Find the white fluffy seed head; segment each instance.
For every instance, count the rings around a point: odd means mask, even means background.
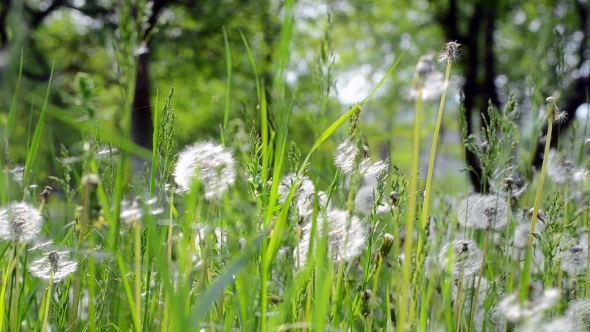
[[[560,184],[569,183],[580,183],[586,180],[588,171],[585,169],[576,167],[576,165],[572,161],[559,157],[555,150],[551,150],[549,154],[549,158],[547,170],[547,176],[552,179],[556,183]]]
[[[560,297],[560,293],[558,289],[545,289],[542,293],[531,300],[528,300],[524,302],[520,301],[518,294],[513,294],[504,298],[499,302],[498,307],[501,314],[505,316],[507,320],[514,322],[525,321],[533,319],[539,319],[543,317],[544,313],[555,306],[558,302]]]
[[[334,162],[335,166],[339,168],[343,173],[347,174],[353,172],[355,168],[357,155],[359,154],[359,150],[353,141],[349,137],[340,143],[337,148],[334,157]]]
[[[590,299],[579,299],[570,302],[567,310],[565,314],[566,318],[575,328],[570,331],[590,331]]]
[[[33,206],[27,203],[21,202],[13,202],[2,208],[0,208],[0,238],[9,241],[29,242],[37,237],[41,230],[43,223],[43,218],[39,211]]]
[[[366,215],[370,214],[371,210],[375,204],[375,199],[374,195],[377,195],[375,186],[371,185],[361,187],[357,192],[354,200],[356,210],[362,214]],[[388,197],[383,197],[381,202],[376,211],[377,215],[384,214],[390,211],[391,204],[389,202]]]
[[[450,268],[453,278],[457,277],[462,273],[464,277],[466,277],[475,273],[480,270],[483,259],[483,255],[482,252],[476,243],[470,240],[456,240],[456,241],[446,244],[439,253],[439,261],[443,269]]]
[[[459,225],[465,227],[492,230],[502,229],[507,224],[508,208],[506,199],[502,197],[488,195],[474,194],[469,196],[460,203],[458,210],[458,219]]]
[[[198,142],[186,147],[180,152],[174,168],[173,175],[174,179],[181,191],[188,191],[196,178],[201,181],[205,191],[205,199],[210,200],[221,197],[226,190],[235,183],[236,177],[236,171],[234,158],[232,153],[219,144],[213,142],[208,141],[204,142]]]
[[[361,221],[358,217],[351,215],[345,211],[333,209],[318,216],[317,223],[319,238],[320,241],[325,235],[327,237],[329,253],[335,262],[344,261],[348,261],[360,255],[366,247],[367,235]],[[310,248],[312,223],[307,223],[302,230],[303,236],[293,253],[297,267],[302,267],[306,264],[309,251],[315,249],[318,241],[314,240],[314,248]]]
[[[51,278],[51,274],[53,271],[53,277],[52,282],[56,283],[61,281],[73,273],[77,270],[77,262],[69,260],[69,253],[66,251],[61,252],[51,251],[38,260],[32,262],[28,268],[31,274],[36,277],[44,280],[48,280]]]
[[[314,204],[316,193],[314,184],[308,177],[304,176],[301,179],[297,185],[297,176],[295,173],[289,173],[283,177],[279,183],[278,190],[280,204],[284,204],[292,187],[296,184],[297,186],[294,192],[293,201],[297,207],[300,216],[307,217],[313,213]],[[320,196],[319,205],[322,208],[322,196]]]
[[[587,243],[582,242],[572,246],[568,249],[561,253],[561,269],[566,272],[573,276],[583,273],[587,270],[588,252],[588,247]]]

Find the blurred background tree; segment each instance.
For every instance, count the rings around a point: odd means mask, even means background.
[[[402,57],[396,73],[363,109],[362,133],[373,154],[393,158],[392,163],[403,168],[408,167],[414,102],[410,99],[414,67],[422,55],[436,55],[447,41],[462,43],[463,59],[453,71],[451,97],[447,100],[439,171],[469,181],[477,191],[485,190],[487,185],[475,154],[463,148],[460,132],[460,108],[464,108],[467,134],[479,135],[480,129],[488,124],[489,111],[502,107],[512,94],[517,101],[523,135],[524,154],[517,158],[532,167],[539,165],[541,155],[537,148],[545,130],[537,118],[547,96],[560,93],[559,106],[568,112],[568,121],[561,125],[560,132],[571,125],[578,107],[587,100],[590,65],[588,2],[584,0],[536,1],[503,0],[498,2],[457,0],[403,1],[367,0],[299,1],[296,5],[294,35],[288,69],[284,76],[290,105],[273,105],[273,87],[276,83],[273,58],[281,28],[282,1],[261,0],[185,1],[180,0],[126,1],[123,7],[118,1],[58,0],[8,1],[0,3],[0,119],[5,124],[13,95],[17,95],[17,126],[12,129],[10,144],[2,143],[12,159],[7,165],[14,166],[22,162],[30,129],[21,124],[35,123],[42,97],[54,64],[51,104],[77,117],[84,110],[73,83],[78,72],[88,73],[95,86],[92,102],[101,126],[123,134],[129,127],[135,144],[151,149],[152,110],[160,106],[173,85],[176,90],[173,101],[177,115],[176,130],[179,147],[193,140],[219,137],[226,102],[227,76],[223,27],[227,32],[232,65],[229,133],[238,135],[247,142],[250,129],[256,125],[258,103],[253,70],[240,31],[246,38],[251,48],[274,115],[292,109],[289,137],[305,152],[324,127],[352,105],[363,99],[394,62]],[[61,144],[74,150],[81,137],[69,125],[50,117],[43,151],[48,167],[35,174],[41,179],[55,170],[52,148]],[[425,127],[433,127],[437,101],[426,103]],[[21,53],[23,57],[23,78],[20,89],[16,91]],[[330,165],[330,154],[316,156]],[[455,171],[463,168],[469,169],[467,177]],[[132,86],[134,93],[128,97],[125,88]],[[424,144],[424,155],[429,153],[429,144]],[[335,141],[322,148],[330,151]]]

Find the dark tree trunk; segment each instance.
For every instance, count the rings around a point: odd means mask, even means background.
[[[490,102],[495,108],[501,106],[495,87],[494,81],[496,74],[495,59],[493,49],[493,35],[497,13],[495,5],[482,1],[475,4],[472,16],[462,18],[458,8],[457,0],[451,0],[446,11],[438,14],[437,19],[444,30],[448,41],[456,41],[460,43],[463,59],[459,65],[462,69],[465,81],[463,88],[464,99],[463,104],[466,120],[466,131],[468,136],[474,133],[474,115],[479,114],[482,126],[486,127],[489,122],[488,106]],[[464,150],[470,181],[476,192],[487,192],[489,188],[488,180],[483,173],[479,158],[475,153],[466,148]],[[464,32],[459,31],[458,21],[468,21],[468,31]]]
[[[134,143],[151,150],[152,146],[153,128],[154,128],[153,124],[151,108],[149,66],[149,52],[139,55],[136,76],[136,81],[132,108],[131,123],[131,132]]]

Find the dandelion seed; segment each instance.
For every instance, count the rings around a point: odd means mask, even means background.
[[[450,268],[453,278],[457,278],[461,272],[466,277],[475,273],[481,268],[483,257],[482,251],[474,241],[468,240],[457,240],[447,244],[440,250],[439,257],[440,264],[443,269],[447,269],[449,266],[449,262],[453,262]]]
[[[445,44],[445,46],[444,50],[440,52],[436,60],[440,63],[451,63],[458,62],[461,58],[461,53],[459,49],[459,47],[462,45],[456,42],[449,42]]]
[[[566,122],[567,120],[567,114],[565,111],[561,111],[558,109],[556,110],[554,122],[557,124],[562,124]]]
[[[590,330],[590,299],[579,299],[570,302],[566,311],[565,316],[570,323],[575,327],[569,331],[585,332]]]
[[[235,182],[236,176],[235,162],[232,153],[219,144],[212,142],[198,142],[184,148],[179,154],[173,173],[174,180],[182,191],[188,191],[196,178],[202,182],[205,192],[205,199],[210,200],[221,197]]]
[[[567,250],[561,253],[561,269],[566,272],[574,276],[584,272],[587,270],[588,253],[587,248],[588,244],[582,242],[571,247]]]
[[[497,196],[482,195],[478,194],[474,194],[469,196],[460,203],[458,210],[458,221],[460,226],[490,230],[494,229],[497,230],[503,228],[507,223],[508,207],[504,198]]]
[[[356,159],[359,151],[354,142],[349,138],[347,138],[339,144],[336,150],[334,157],[334,162],[335,166],[339,168],[343,173],[347,174],[352,172],[355,168]]]
[[[28,268],[31,274],[36,277],[45,280],[49,280],[51,277],[51,272],[53,272],[53,283],[59,282],[75,272],[77,269],[77,262],[69,261],[69,253],[66,251],[61,252],[51,251],[38,260],[32,262]]]
[[[0,208],[0,238],[9,241],[28,242],[36,238],[41,231],[43,223],[43,217],[35,207],[23,202],[13,202],[6,206],[7,207]]]
[[[329,253],[335,262],[351,260],[361,254],[366,246],[367,236],[366,231],[358,217],[350,215],[348,212],[334,209],[320,215],[318,215],[317,225],[320,236],[327,236]],[[315,248],[310,248],[312,223],[307,223],[302,230],[303,236],[293,253],[297,266],[302,267],[306,264],[309,251]],[[318,243],[315,239],[314,245]]]

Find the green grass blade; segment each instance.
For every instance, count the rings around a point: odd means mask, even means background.
[[[152,146],[152,158],[150,180],[150,186],[149,190],[150,194],[150,197],[153,197],[155,193],[156,180],[156,176],[159,162],[158,153],[158,149],[160,130],[160,123],[161,111],[159,107],[159,90],[156,94],[156,99],[154,111],[154,126]]]
[[[225,26],[223,26],[223,32],[225,48],[226,59],[227,73],[226,98],[225,104],[224,117],[223,128],[226,130],[229,117],[230,107],[231,83],[232,71],[232,67],[231,52],[228,40],[227,32]]]
[[[46,95],[37,124],[33,137],[32,141],[27,151],[27,156],[24,171],[23,181],[22,184],[23,188],[27,188],[28,184],[30,180],[30,172],[32,168],[41,141],[45,118],[46,111],[50,92],[51,88],[51,84],[53,76],[53,65],[47,86]]]

